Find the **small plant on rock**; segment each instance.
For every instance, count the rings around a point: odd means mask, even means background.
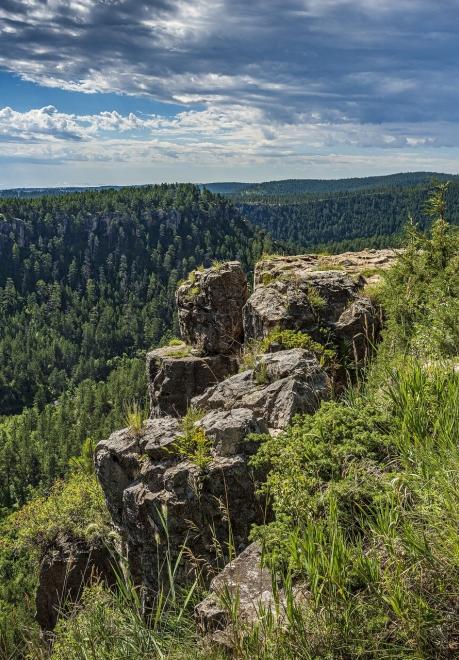
[[[322,309],[326,304],[326,302],[322,296],[318,292],[313,286],[308,287],[307,295],[308,301],[312,308],[317,309]]]
[[[127,407],[126,412],[126,423],[129,429],[133,434],[137,436],[141,434],[143,426],[143,412],[138,402],[134,401],[131,405]]]
[[[253,376],[255,381],[257,385],[266,385],[269,381],[267,367],[266,362],[260,361],[255,365]]]
[[[190,407],[182,420],[182,434],[178,436],[172,447],[172,451],[177,454],[186,458],[195,464],[201,469],[205,469],[212,460],[212,456],[211,451],[212,445],[211,441],[207,437],[203,428],[197,424],[204,415],[204,411],[198,408]]]
[[[218,272],[220,272],[224,267],[226,263],[226,262],[219,260],[214,260],[212,263],[212,268]]]
[[[184,343],[183,342],[181,339],[177,338],[173,337],[175,338],[170,339],[167,345],[172,347],[175,346],[180,346]]]

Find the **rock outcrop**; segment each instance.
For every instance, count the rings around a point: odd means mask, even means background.
[[[36,619],[42,630],[47,631],[53,630],[61,613],[65,611],[67,607],[79,599],[85,585],[95,578],[103,578],[109,586],[115,584],[115,576],[112,565],[112,558],[108,549],[103,544],[91,544],[86,541],[63,538],[59,538],[47,552],[40,565],[39,582],[36,594]]]
[[[231,617],[229,615],[228,600],[238,604],[238,618],[240,623],[247,625],[256,621],[261,610],[274,612],[277,600],[274,593],[272,576],[268,568],[262,566],[262,549],[258,543],[252,543],[243,552],[226,566],[212,581],[209,588],[209,595],[195,607],[195,616],[201,632],[220,645],[229,647],[233,646],[233,634]]]
[[[305,332],[318,342],[326,340],[336,347],[343,366],[361,367],[365,364],[377,343],[382,324],[382,312],[362,293],[365,283],[379,277],[378,273],[389,267],[398,254],[394,250],[370,251],[331,256],[306,255],[295,257],[272,257],[264,260],[258,264],[255,273],[255,289],[244,307],[244,328],[246,340],[261,340],[275,329],[285,329]]]
[[[193,272],[189,279],[178,288],[176,298],[181,336],[186,343],[192,346],[198,355],[230,354],[240,350],[243,339],[242,308],[248,297],[247,280],[239,262],[227,262],[210,269]]]
[[[285,428],[296,414],[314,412],[319,406],[321,401],[329,398],[331,391],[331,384],[328,376],[313,354],[303,349],[293,349],[259,356],[254,369],[246,370],[223,381],[192,400],[193,405],[204,410],[231,410],[235,408],[244,408],[250,410],[270,428],[277,429]]]
[[[335,337],[341,344],[341,351],[354,365],[361,366],[367,362],[373,351],[379,338],[380,333],[382,326],[382,310],[378,308],[372,303],[370,299],[363,297],[358,297],[345,309],[333,327]]]
[[[242,610],[254,617],[259,604],[272,602],[271,579],[267,570],[260,567],[258,546],[247,547],[251,527],[269,518],[269,510],[258,494],[258,484],[267,475],[253,472],[249,459],[257,447],[253,434],[277,433],[288,426],[295,414],[313,413],[331,394],[335,366],[325,368],[315,352],[302,348],[285,349],[281,344],[269,353],[256,355],[245,370],[239,365],[243,337],[255,343],[275,329],[302,331],[318,342],[328,341],[341,348],[340,357],[363,365],[380,330],[380,313],[361,292],[365,279],[358,269],[369,264],[362,256],[334,260],[335,270],[327,270],[320,257],[279,257],[265,260],[256,268],[254,293],[248,298],[246,278],[238,262],[231,262],[194,273],[176,292],[181,334],[185,343],[148,353],[147,368],[152,414],[138,434],[131,429],[119,430],[97,446],[94,464],[114,523],[122,537],[133,580],[143,586],[146,599],[167,579],[166,562],[179,562],[175,580],[186,582],[198,571],[208,582],[226,554],[230,535],[237,553],[243,552],[212,583],[213,594],[196,611],[204,629],[228,627],[217,596],[222,587],[240,590]],[[182,418],[190,408],[196,413],[190,429],[190,416]],[[388,251],[378,266],[385,267],[390,260]],[[197,440],[201,441],[199,461],[197,457]],[[377,253],[372,253],[372,264],[378,260]]]
[[[226,355],[215,355],[200,357],[188,354],[189,349],[184,343],[180,345],[157,349],[147,354],[147,376],[152,416],[171,415],[179,417],[185,414],[193,397],[202,393],[209,387],[219,382],[228,376],[238,372],[238,362],[236,356]]]
[[[348,252],[335,255],[324,255],[310,254],[291,256],[270,256],[259,261],[256,266],[254,274],[254,288],[279,278],[284,277],[294,279],[307,271],[334,270],[340,270],[350,275],[362,277],[367,281],[374,281],[381,272],[391,267],[395,261],[400,251],[395,249],[369,249],[358,252]]]
[[[206,577],[215,565],[225,548],[231,531],[238,552],[245,547],[251,526],[264,520],[264,504],[256,494],[256,482],[262,475],[254,474],[246,460],[242,438],[244,430],[264,429],[246,414],[234,415],[232,425],[224,430],[216,418],[203,419],[202,423],[217,440],[213,455],[204,469],[174,451],[173,446],[181,430],[177,419],[169,417],[148,420],[142,433],[135,437],[129,429],[115,433],[97,446],[96,469],[114,522],[124,538],[130,570],[134,579],[149,590],[156,591],[163,580],[167,580],[166,560],[174,563],[186,548],[177,577],[183,583],[199,571]]]
[[[321,339],[319,332],[322,326],[330,326],[336,322],[349,304],[356,298],[361,285],[346,274],[339,271],[313,271],[306,270],[290,275],[284,274],[257,286],[244,308],[244,330],[246,339],[263,339],[275,328],[296,330],[306,332],[316,339]]]

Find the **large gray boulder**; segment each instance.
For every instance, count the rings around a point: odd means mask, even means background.
[[[292,349],[260,356],[254,368],[235,375],[208,389],[201,395],[192,400],[193,405],[206,411],[214,410],[223,411],[244,408],[252,411],[256,418],[263,421],[270,429],[284,429],[296,414],[313,413],[320,405],[321,401],[330,398],[331,384],[328,375],[320,365],[315,355],[305,349]]]
[[[341,271],[315,271],[305,270],[291,275],[286,273],[260,283],[248,300],[243,310],[245,338],[258,340],[264,338],[275,328],[306,332],[320,340],[320,327],[334,325],[352,300],[357,297],[361,282]]]
[[[365,366],[371,356],[379,339],[382,326],[382,310],[373,304],[370,299],[363,297],[358,297],[345,309],[334,326],[334,334],[337,340],[341,345],[341,355],[350,363],[357,367]]]
[[[226,651],[239,648],[241,640],[254,626],[258,626],[261,618],[266,618],[268,614],[280,627],[285,626],[288,620],[288,608],[292,606],[299,607],[305,604],[309,592],[305,583],[294,583],[291,589],[291,600],[286,594],[264,562],[262,546],[256,542],[248,546],[245,550],[229,563],[222,570],[211,582],[208,596],[195,607],[195,618],[200,632],[215,645]]]
[[[274,589],[274,583],[270,570],[262,564],[262,549],[259,543],[252,543],[244,551],[228,564],[224,568],[211,582],[208,596],[195,607],[195,616],[200,632],[220,647],[230,649],[237,646],[237,639],[243,631],[247,631],[259,621],[260,616],[265,616],[268,611],[273,618],[284,619],[286,603],[283,591]],[[235,617],[238,623],[236,631],[234,628]]]
[[[253,410],[245,408],[235,408],[228,411],[224,410],[213,410],[206,415],[197,423],[204,431],[206,435],[212,442],[214,455],[219,456],[232,456],[236,454],[246,454],[253,453],[255,447],[253,442],[248,442],[247,437],[251,434],[262,434],[268,432],[268,428],[264,420],[257,417]]]
[[[227,262],[202,271],[194,271],[186,282],[177,289],[176,299],[181,336],[186,343],[192,346],[198,355],[231,354],[239,351],[243,340],[242,309],[248,297],[247,278],[239,262]]]
[[[215,355],[204,357],[200,357],[189,354],[189,348],[183,343],[182,345],[157,349],[148,353],[146,358],[148,386],[152,416],[171,415],[178,417],[185,414],[193,397],[203,392],[209,387],[238,371],[238,363],[236,357],[227,355]]]

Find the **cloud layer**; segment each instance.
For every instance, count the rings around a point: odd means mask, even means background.
[[[13,101],[0,108],[0,138],[3,158],[43,158],[44,149],[53,162],[94,160],[131,161],[153,158],[171,161],[184,158],[188,163],[226,161],[234,166],[276,162],[283,158],[298,162],[339,153],[345,155],[390,150],[394,154],[415,154],[458,146],[459,109],[458,63],[456,55],[458,0],[264,0],[82,0],[3,0],[0,10],[0,66],[40,85],[88,93],[111,92],[183,104],[184,110],[173,118],[106,112],[88,116],[80,106],[72,115],[52,107],[34,108],[22,113],[15,111]]]

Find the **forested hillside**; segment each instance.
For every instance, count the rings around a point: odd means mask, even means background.
[[[0,326],[0,415],[16,413],[35,403],[40,410],[47,402],[55,400],[70,385],[89,379],[105,379],[112,368],[111,358],[125,355],[132,357],[165,339],[174,331],[174,298],[177,281],[200,264],[208,265],[215,259],[240,259],[247,269],[263,251],[270,251],[271,243],[264,233],[251,227],[229,201],[191,185],[163,185],[119,190],[94,191],[33,199],[7,198],[0,200],[0,308],[2,319]]]
[[[211,192],[225,194],[238,194],[243,197],[260,196],[265,195],[269,196],[284,195],[301,195],[310,193],[347,192],[369,189],[398,187],[403,188],[410,188],[417,185],[429,185],[433,179],[440,181],[448,181],[457,178],[457,176],[442,173],[426,172],[409,172],[380,176],[347,178],[341,179],[289,179],[256,183],[232,182],[208,183],[203,185]]]
[[[297,250],[324,250],[332,252],[361,249],[368,247],[386,247],[400,243],[400,234],[410,215],[414,217],[420,228],[425,229],[429,223],[429,218],[425,215],[424,207],[432,186],[425,184],[412,187],[384,187],[367,190],[344,192],[328,192],[310,194],[277,192],[250,190],[230,196],[235,204],[251,222],[268,230],[274,238],[280,238],[297,246]],[[459,223],[459,182],[452,180],[446,195],[451,224]]]

